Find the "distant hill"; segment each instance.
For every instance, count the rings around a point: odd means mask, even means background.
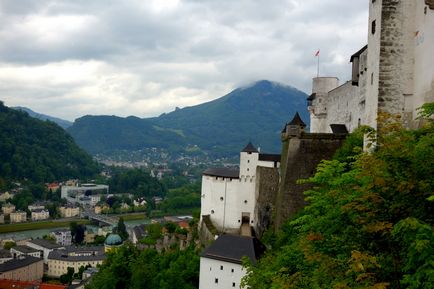
[[[98,172],[98,165],[93,161],[92,157],[76,145],[72,137],[64,130],[54,123],[40,120],[29,116],[28,114],[21,111],[8,108],[0,100],[0,179],[18,180],[27,179],[36,183],[73,178],[82,178],[91,177]]]
[[[69,121],[39,113],[35,112],[29,108],[23,107],[17,106],[19,107],[10,107],[17,110],[23,111],[29,114],[29,116],[42,120],[48,120],[53,122],[65,129],[71,126],[72,126],[73,123]]]
[[[78,144],[91,153],[108,152],[119,149],[136,150],[146,147],[160,147],[183,151],[187,146],[196,145],[202,150],[206,152],[232,155],[238,152],[247,142],[251,141],[256,145],[261,147],[262,151],[273,152],[280,152],[280,132],[285,123],[289,121],[297,110],[307,124],[309,119],[306,103],[306,94],[292,87],[264,80],[245,87],[239,88],[220,98],[200,105],[178,109],[170,113],[163,114],[156,118],[141,119],[134,117],[123,118],[112,116],[86,116],[78,119],[68,130]]]

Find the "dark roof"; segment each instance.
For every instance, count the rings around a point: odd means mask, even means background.
[[[295,114],[293,119],[287,124],[290,125],[294,125],[306,127],[306,125],[301,118],[298,112],[295,113],[297,114]]]
[[[203,175],[205,175],[217,177],[222,177],[227,178],[238,179],[239,177],[239,169],[221,168],[209,168],[203,172]]]
[[[259,160],[262,161],[267,161],[280,162],[281,156],[280,154],[259,154]]]
[[[345,125],[343,124],[330,124],[331,129],[334,134],[348,134],[348,131]]]
[[[34,244],[48,249],[57,249],[62,247],[64,246],[54,243],[54,242],[43,239],[34,239],[27,242],[32,243]]]
[[[242,236],[234,235],[221,235],[215,242],[205,249],[201,256],[202,257],[234,263],[238,264],[242,264],[242,257],[248,257],[252,263],[256,263],[256,262],[261,256],[265,251],[265,247],[258,239],[251,237]]]
[[[50,252],[47,259],[56,260],[81,261],[94,261],[105,260],[106,258],[103,246],[85,247],[78,247],[70,246],[65,249],[55,250]]]
[[[351,56],[350,61],[351,62],[353,62],[354,58],[359,57],[368,47],[368,45],[365,45],[365,46]]]
[[[258,152],[257,147],[256,149],[250,141],[242,151],[243,152],[249,152],[247,153],[251,152],[249,153],[255,152],[257,153]]]
[[[313,101],[316,97],[316,93],[312,93],[307,99],[309,101]]]
[[[2,273],[6,272],[27,266],[40,261],[44,261],[40,258],[38,258],[31,256],[27,256],[24,258],[14,259],[4,262],[6,263],[0,264],[0,273]]]
[[[11,249],[13,249],[20,252],[24,254],[34,253],[36,252],[40,252],[36,249],[32,248],[28,246],[22,245],[24,246],[16,246]]]
[[[147,232],[145,228],[147,226],[145,225],[139,225],[134,227],[133,226],[133,231],[137,239],[139,240],[146,236],[147,236]]]

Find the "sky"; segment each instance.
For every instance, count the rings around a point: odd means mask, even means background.
[[[350,78],[349,57],[367,43],[368,23],[368,0],[132,0],[0,0],[0,99],[8,106],[26,106],[37,112],[70,120],[86,115],[108,115],[150,117],[182,107],[203,103],[222,96],[237,88],[265,79],[293,86],[307,93],[311,91],[311,80],[316,74],[317,58],[313,55],[320,48],[320,76],[338,76],[342,83]]]

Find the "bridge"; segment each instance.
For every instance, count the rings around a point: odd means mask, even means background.
[[[94,213],[92,209],[92,208],[85,207],[82,213],[82,217],[86,217],[90,220],[92,220],[97,221],[104,224],[112,226],[116,226],[118,222],[118,217],[111,216],[105,215],[99,215]]]

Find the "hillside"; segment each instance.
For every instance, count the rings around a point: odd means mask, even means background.
[[[28,114],[20,111],[8,108],[0,100],[0,178],[12,180],[18,180],[27,179],[34,182],[46,182],[69,178],[81,178],[90,177],[98,172],[98,166],[87,153],[78,147],[74,142],[73,138],[68,135],[61,127],[52,122],[45,122],[29,116]]]
[[[45,121],[46,120],[52,121],[60,126],[65,129],[71,126],[72,126],[73,123],[69,121],[62,119],[43,114],[38,113],[28,108],[19,106],[17,107],[12,107],[10,108],[26,112],[29,116]]]
[[[269,152],[280,152],[280,132],[284,124],[298,111],[307,123],[309,119],[306,104],[306,94],[292,87],[264,80],[247,87],[239,88],[220,98],[206,103],[173,111],[155,118],[141,119],[134,117],[123,118],[112,116],[86,116],[76,120],[75,124],[67,130],[75,139],[77,143],[91,153],[108,152],[121,149],[136,150],[145,147],[160,147],[175,150],[183,150],[189,145],[197,145],[204,151],[225,154],[235,154],[249,141]]]

